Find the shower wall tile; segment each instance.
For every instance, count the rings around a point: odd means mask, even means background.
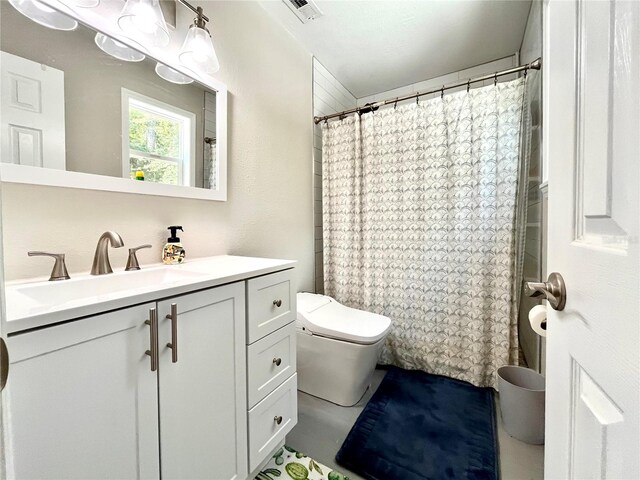
[[[524,264],[525,276],[537,282],[546,279],[546,229],[545,212],[547,200],[545,196],[546,190],[541,187],[541,140],[540,132],[542,116],[540,112],[541,106],[541,98],[540,83],[538,88],[530,91],[530,110],[532,114],[531,145],[530,165],[528,183],[528,199],[527,222]],[[533,332],[528,323],[528,312],[533,304],[529,298],[524,296],[519,314],[519,341],[523,351],[525,360],[529,367],[543,374],[545,370],[545,341]],[[528,63],[542,55],[542,0],[534,0],[531,5],[525,34],[520,53],[521,63]]]
[[[536,202],[528,205],[527,214],[527,223],[530,224],[540,225],[542,221],[542,202]]]
[[[356,98],[319,62],[314,57],[313,62],[313,110],[315,116],[323,116],[356,107]],[[317,293],[324,293],[323,261],[322,250],[323,243],[322,228],[322,131],[320,125],[314,125],[313,169],[314,219],[315,282],[315,289]]]

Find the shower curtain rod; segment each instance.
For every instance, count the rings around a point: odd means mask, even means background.
[[[401,101],[419,97],[430,94],[440,92],[444,96],[444,91],[462,86],[470,86],[471,84],[492,79],[497,83],[497,78],[503,76],[524,71],[526,73],[529,69],[540,70],[542,65],[541,57],[528,64],[523,65],[491,74],[448,85],[436,89],[423,92],[417,92],[409,95],[367,104],[363,106],[324,116],[314,116],[314,123],[316,124],[337,117],[344,118],[347,114],[356,113],[362,114],[376,111],[379,107],[391,104],[396,104]]]

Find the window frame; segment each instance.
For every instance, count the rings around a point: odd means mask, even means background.
[[[131,154],[148,158],[176,162],[178,166],[178,186],[195,187],[196,161],[196,114],[159,100],[122,87],[121,97],[122,101],[122,176],[126,179],[131,179],[131,167],[130,160]],[[140,109],[149,111],[154,114],[188,124],[182,129],[180,143],[180,155],[178,159],[147,152],[131,149],[130,144],[130,108],[133,101]],[[157,182],[149,182],[161,185],[168,185]]]

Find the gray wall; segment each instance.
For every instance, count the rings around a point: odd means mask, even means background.
[[[2,218],[4,230],[5,270],[7,280],[48,275],[52,265],[47,259],[27,257],[26,252],[34,249],[65,252],[71,275],[89,271],[97,239],[103,231],[111,229],[121,233],[127,247],[152,242],[154,249],[138,252],[142,265],[160,262],[162,244],[166,241],[168,225],[179,224],[186,230],[181,236],[189,258],[226,253],[291,259],[298,260],[297,276],[299,289],[313,289],[312,167],[309,158],[312,151],[312,63],[310,54],[298,43],[255,2],[214,2],[205,0],[200,3],[213,21],[212,29],[222,70],[214,76],[229,87],[228,137],[228,202],[218,202],[13,184],[2,184]],[[126,247],[110,251],[113,268],[122,269],[126,263]]]
[[[162,80],[154,71],[155,63],[149,59],[138,63],[120,61],[102,52],[94,43],[95,32],[83,27],[73,32],[62,32],[43,27],[29,20],[12,8],[8,2],[0,1],[0,47],[3,51],[65,71],[65,107],[67,170],[120,177],[122,173],[122,134],[121,89],[126,88],[196,114],[196,185],[202,185],[203,125],[204,89],[198,84],[178,85]]]

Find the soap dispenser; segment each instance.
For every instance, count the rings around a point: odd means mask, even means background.
[[[171,226],[167,229],[170,230],[171,234],[163,248],[162,260],[164,264],[171,265],[179,264],[184,261],[185,251],[180,241],[180,239],[177,235],[177,230],[184,231],[182,226]]]

